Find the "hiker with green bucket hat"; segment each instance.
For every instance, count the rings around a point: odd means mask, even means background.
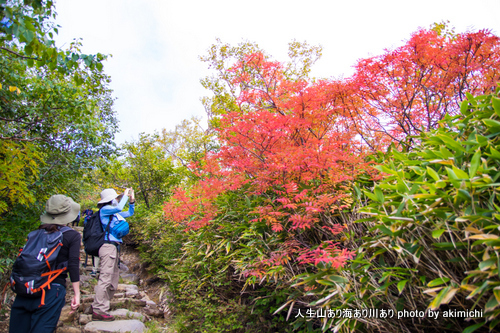
[[[71,303],[72,311],[76,311],[80,305],[79,260],[81,237],[79,233],[68,226],[78,215],[80,211],[80,205],[65,195],[54,195],[47,200],[45,213],[40,217],[41,223],[39,229],[32,232],[28,235],[28,240],[13,266],[11,281],[12,289],[16,291],[17,295],[11,309],[9,333],[53,333],[56,328],[62,309],[65,304],[66,286],[66,280],[69,273],[74,293]],[[39,244],[56,244],[52,249],[41,246]],[[42,267],[40,274],[33,278],[38,266]],[[50,260],[53,265],[48,265]]]

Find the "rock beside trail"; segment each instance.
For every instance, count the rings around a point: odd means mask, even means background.
[[[119,268],[120,273],[127,272],[130,270],[127,265],[126,265],[122,262],[121,261]]]
[[[76,313],[76,312],[71,310],[71,306],[69,305],[63,306],[59,320],[63,322],[64,323],[70,323],[74,320]]]
[[[164,312],[156,308],[155,309],[146,307],[145,309],[144,307],[144,313],[149,316],[152,317],[162,317],[164,316]]]
[[[75,327],[67,326],[63,326],[58,328],[57,327],[56,333],[81,333],[81,329]]]
[[[146,327],[141,321],[137,320],[117,320],[109,322],[99,321],[94,321],[89,323],[85,325],[84,330],[85,333],[106,332],[120,332],[141,333],[145,331]]]
[[[131,284],[118,284],[117,291],[120,292],[131,292],[135,291],[139,292],[139,289],[137,285]]]
[[[138,283],[140,282],[140,278],[135,274],[121,273],[120,276],[121,277],[123,281],[133,283]]]
[[[146,305],[146,301],[138,299],[127,298],[124,298],[120,299],[112,299],[110,302],[110,309],[116,309],[122,307],[130,307],[133,305],[140,307],[145,307]]]
[[[142,299],[146,301],[146,306],[149,308],[153,309],[157,309],[158,307],[156,303],[154,301],[148,300],[144,298]]]
[[[81,325],[85,325],[92,321],[92,315],[88,314],[81,314],[79,317],[79,324]]]
[[[82,304],[80,307],[80,312],[82,312],[84,314],[92,314],[92,305],[89,303],[85,304]]]
[[[134,290],[129,290],[131,291],[127,291],[125,294],[125,297],[130,298],[131,298],[135,297],[139,295],[139,292]]]

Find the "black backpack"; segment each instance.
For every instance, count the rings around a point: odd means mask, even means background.
[[[105,230],[103,230],[100,217],[100,211],[98,211],[91,216],[91,217],[87,219],[87,222],[84,227],[83,234],[83,240],[85,252],[89,255],[95,256],[99,256],[99,251],[100,247],[104,244],[104,239],[105,233],[109,233],[109,222]]]
[[[67,269],[67,262],[61,263],[56,268],[56,260],[62,245],[63,237],[63,233],[72,228],[65,226],[54,232],[50,233],[43,229],[39,229],[29,233],[25,246],[21,249],[19,254],[13,265],[10,281],[11,289],[16,293],[24,297],[35,298],[41,297],[41,306],[45,305],[45,290],[55,278]]]

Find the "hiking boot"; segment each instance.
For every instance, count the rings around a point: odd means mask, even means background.
[[[100,315],[102,314],[98,314],[94,312],[92,314],[92,318],[93,320],[104,321],[114,321],[115,319],[116,318],[112,315],[106,314]]]
[[[95,278],[97,276],[97,272],[96,271],[92,271],[90,274],[90,276]]]

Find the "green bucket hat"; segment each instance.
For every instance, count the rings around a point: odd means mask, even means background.
[[[74,202],[73,199],[64,195],[54,195],[49,198],[46,204],[46,212],[40,216],[41,224],[52,224],[65,225],[75,220],[80,212],[80,205]]]

